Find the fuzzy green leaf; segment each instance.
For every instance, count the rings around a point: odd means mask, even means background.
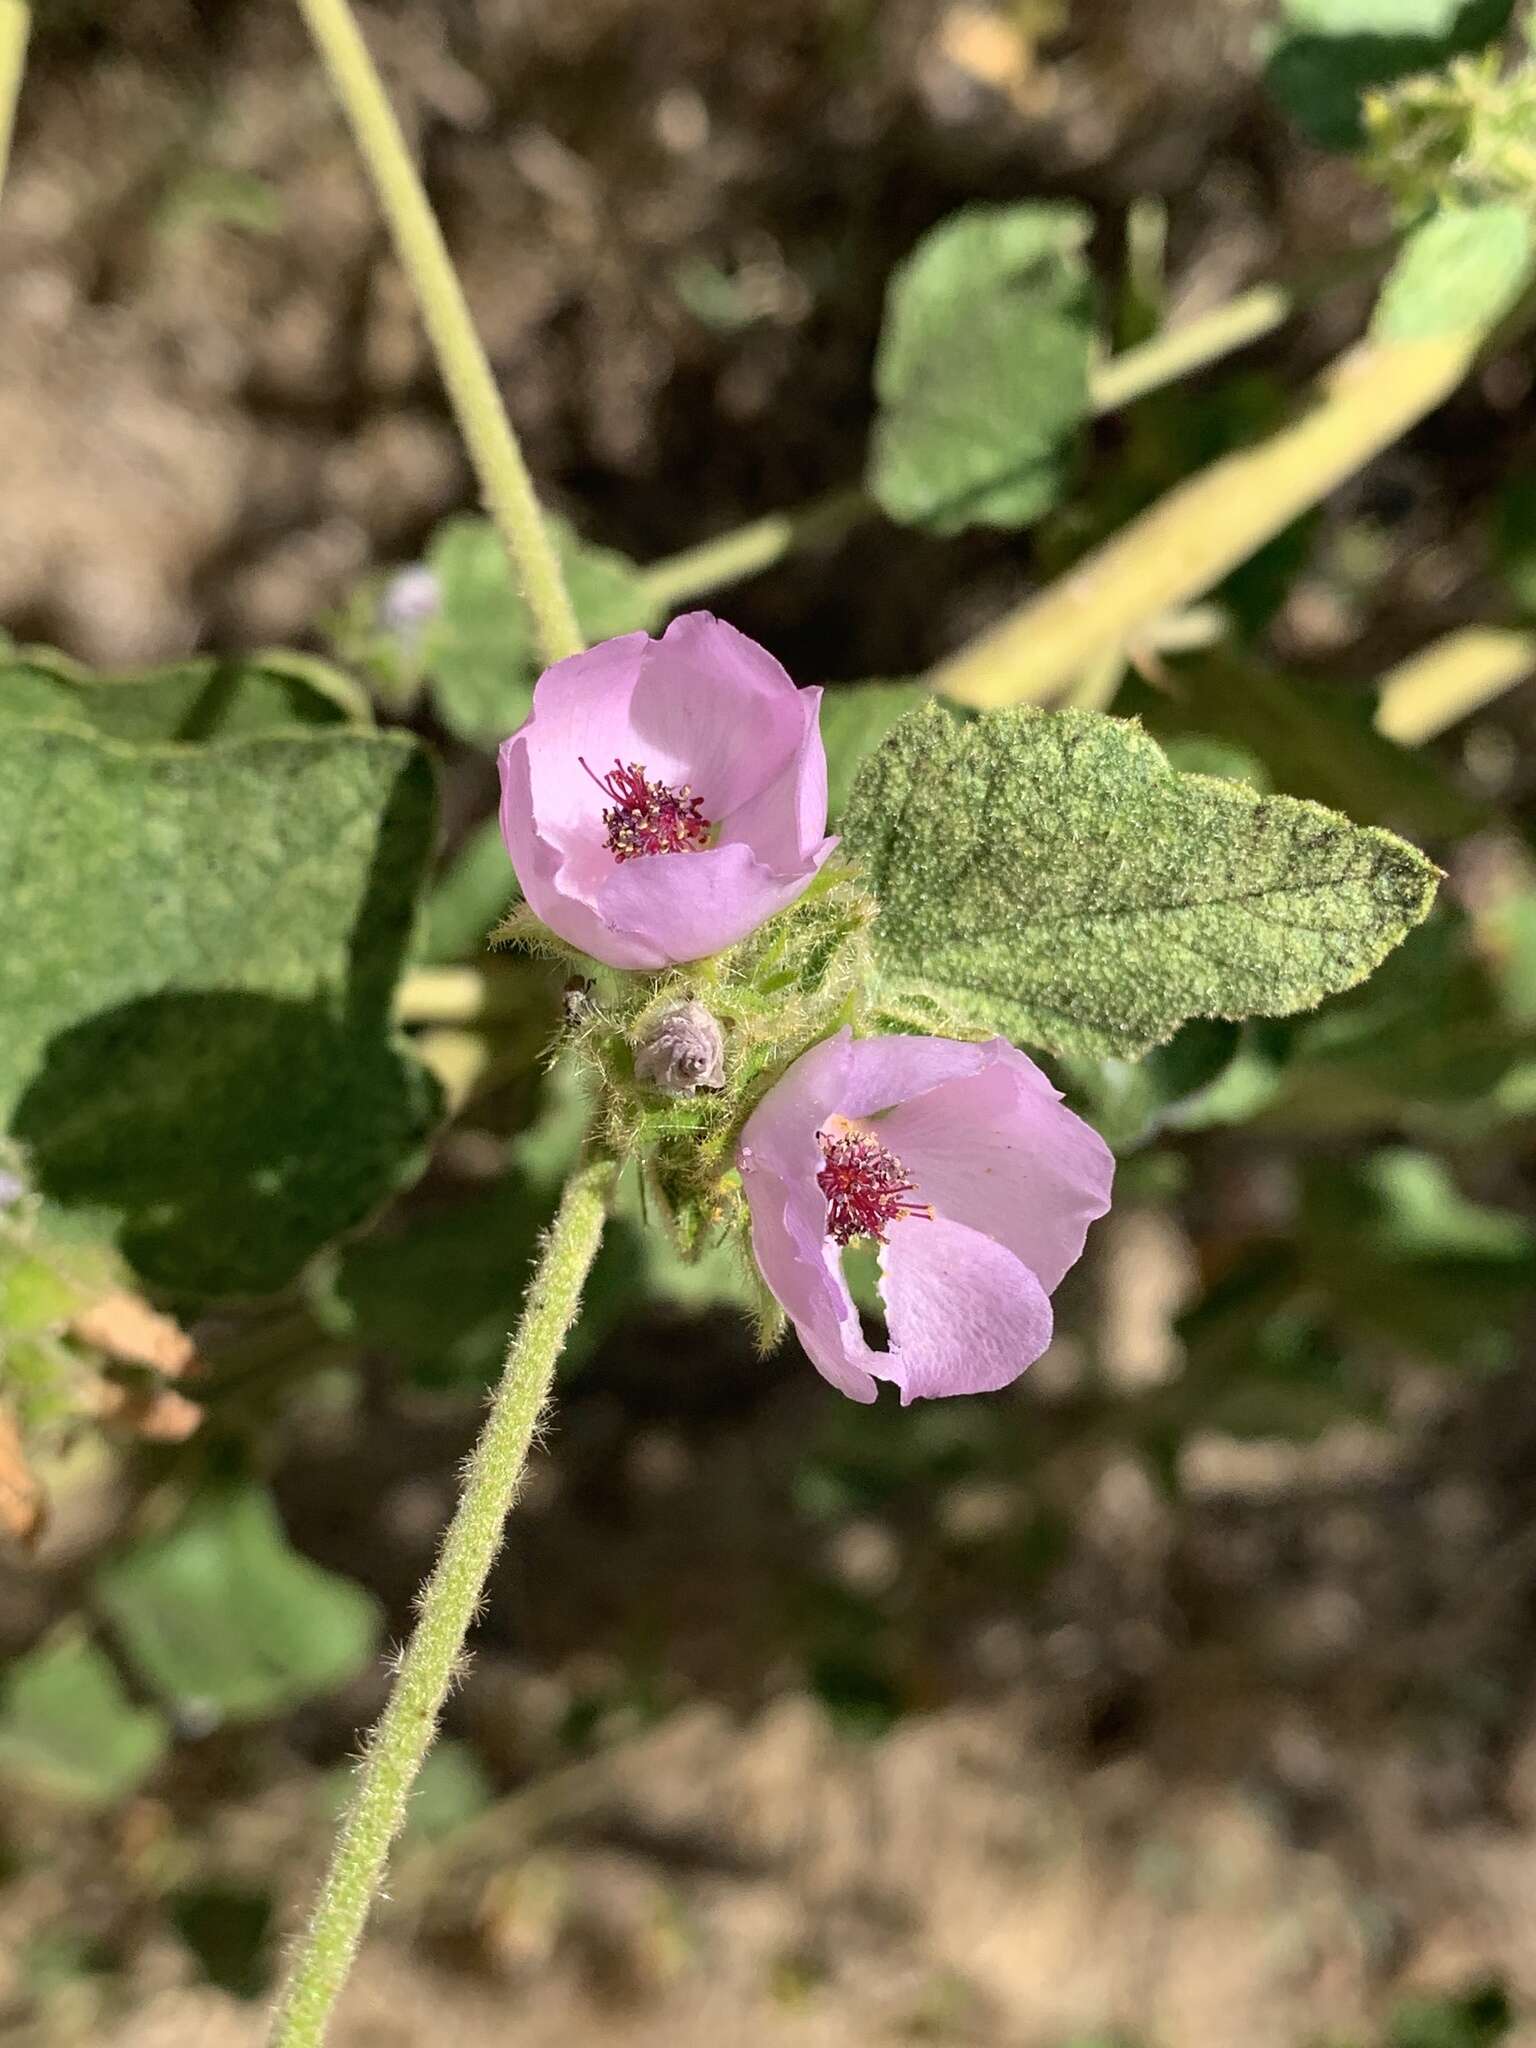
[[[236,659],[204,658],[146,671],[112,675],[95,674],[50,649],[26,648],[0,657],[0,728],[40,721],[73,723],[110,738],[139,743],[165,741],[195,742],[289,728],[372,722],[367,698],[351,679],[334,667],[306,655],[277,650]]]
[[[858,770],[868,753],[881,741],[899,718],[927,702],[932,694],[923,683],[904,681],[874,681],[834,686],[822,697],[820,729],[828,764],[828,817],[834,829],[844,810]]]
[[[449,731],[472,745],[494,747],[528,716],[533,682],[541,665],[529,612],[518,588],[502,540],[488,520],[460,516],[440,527],[427,554],[427,564],[439,580],[439,609],[422,636],[419,658],[439,716]],[[589,643],[655,624],[655,613],[634,565],[622,554],[583,541],[566,522],[554,518],[550,523],[577,618]]]
[[[894,274],[874,371],[879,408],[871,450],[869,489],[891,519],[948,534],[976,524],[1011,527],[1028,524],[1056,502],[1077,431],[1089,412],[1088,370],[1093,335],[1090,278],[1083,251],[1092,223],[1083,209],[1063,204],[967,207],[930,232]]]
[[[0,1121],[27,1151],[34,1186],[53,1203],[98,1214],[144,1281],[187,1294],[262,1292],[281,1287],[320,1244],[358,1222],[413,1170],[438,1108],[435,1084],[389,1034],[390,1004],[435,826],[431,764],[411,739],[347,729],[184,747],[128,748],[60,725],[11,730],[0,752]]]
[[[11,1665],[0,1688],[0,1776],[63,1803],[85,1807],[110,1806],[138,1788],[167,1752],[170,1733],[158,1712],[132,1705],[111,1662],[100,1648],[69,1628]]]
[[[1531,278],[1536,246],[1530,221],[1523,207],[1509,203],[1443,208],[1408,234],[1386,279],[1373,318],[1373,334],[1386,341],[1412,341],[1444,334],[1487,330],[1508,311]]]
[[[971,1022],[1058,1052],[1133,1055],[1167,1038],[1186,1018],[1279,1015],[1306,1008],[1362,979],[1429,909],[1436,869],[1408,843],[1300,800],[1258,796],[1242,784],[1174,773],[1159,748],[1134,725],[1088,712],[1001,711],[960,726],[932,709],[907,716],[860,772],[844,823],[845,849],[863,861],[881,908],[874,935],[884,983],[898,995],[913,988]]]
[[[381,1620],[374,1600],[362,1588],[319,1567],[291,1549],[270,1497],[256,1486],[221,1486],[195,1500],[173,1527],[117,1556],[96,1574],[96,1597],[130,1660],[156,1692],[182,1711],[229,1721],[262,1718],[336,1689],[365,1666],[376,1649]]]

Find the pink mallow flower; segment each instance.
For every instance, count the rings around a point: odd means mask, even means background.
[[[827,770],[819,729],[820,689],[798,689],[773,656],[728,625],[701,611],[674,620],[659,641],[637,631],[552,665],[537,682],[530,717],[500,750],[502,832],[530,909],[555,933],[597,960],[622,969],[655,970],[705,957],[736,942],[803,893],[837,842],[826,836]]]
[[[832,1384],[857,1401],[874,1401],[881,1378],[899,1387],[903,1404],[916,1398],[993,1391],[1010,1383],[1046,1349],[1054,1327],[1049,1296],[1081,1253],[1088,1225],[1108,1209],[1114,1159],[1099,1134],[1066,1107],[1040,1068],[1001,1037],[979,1045],[929,1037],[894,1036],[857,1040],[846,1029],[806,1052],[767,1094],[744,1127],[738,1154],[758,1266],[814,1364]],[[841,1264],[842,1249],[863,1238],[877,1243],[890,1349],[877,1351],[866,1342]]]

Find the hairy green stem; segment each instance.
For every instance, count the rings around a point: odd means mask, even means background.
[[[466,1471],[462,1492],[433,1573],[419,1596],[417,1626],[401,1658],[391,1697],[364,1753],[354,1793],[309,1925],[298,1946],[272,2021],[268,2048],[320,2048],[385,1871],[387,1856],[404,1820],[409,1793],[433,1739],[443,1703],[460,1670],[466,1638],[498,1551],[555,1369],[601,1237],[615,1169],[609,1160],[593,1160],[576,1171],[567,1185],[542,1252],[488,1417]]]
[[[33,12],[27,0],[0,0],[0,190],[3,186],[8,168],[16,109],[24,70]]]
[[[358,146],[391,229],[398,257],[411,283],[487,507],[513,559],[545,658],[551,662],[581,650],[584,643],[531,479],[438,224],[384,87],[346,0],[297,0]]]
[[[862,485],[839,488],[788,511],[766,515],[705,543],[653,563],[641,573],[645,590],[658,609],[665,610],[754,576],[801,549],[833,544],[880,509]],[[1259,286],[1095,366],[1090,373],[1090,405],[1098,416],[1116,410],[1251,343],[1283,323],[1294,305],[1294,295],[1278,285]]]

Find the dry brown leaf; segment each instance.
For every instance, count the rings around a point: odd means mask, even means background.
[[[126,1290],[117,1290],[105,1296],[74,1317],[70,1325],[71,1335],[118,1360],[150,1367],[169,1377],[178,1377],[193,1363],[196,1353],[191,1339],[175,1320],[152,1308],[141,1296]]]
[[[11,1416],[0,1408],[0,1531],[23,1543],[35,1542],[43,1521],[45,1505],[42,1487],[28,1464],[19,1433]]]

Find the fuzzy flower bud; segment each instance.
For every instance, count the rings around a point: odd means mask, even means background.
[[[700,1089],[712,1091],[724,1087],[724,1042],[720,1024],[708,1010],[697,1001],[688,1001],[665,1012],[648,1032],[635,1057],[636,1077],[669,1095],[691,1097]]]

